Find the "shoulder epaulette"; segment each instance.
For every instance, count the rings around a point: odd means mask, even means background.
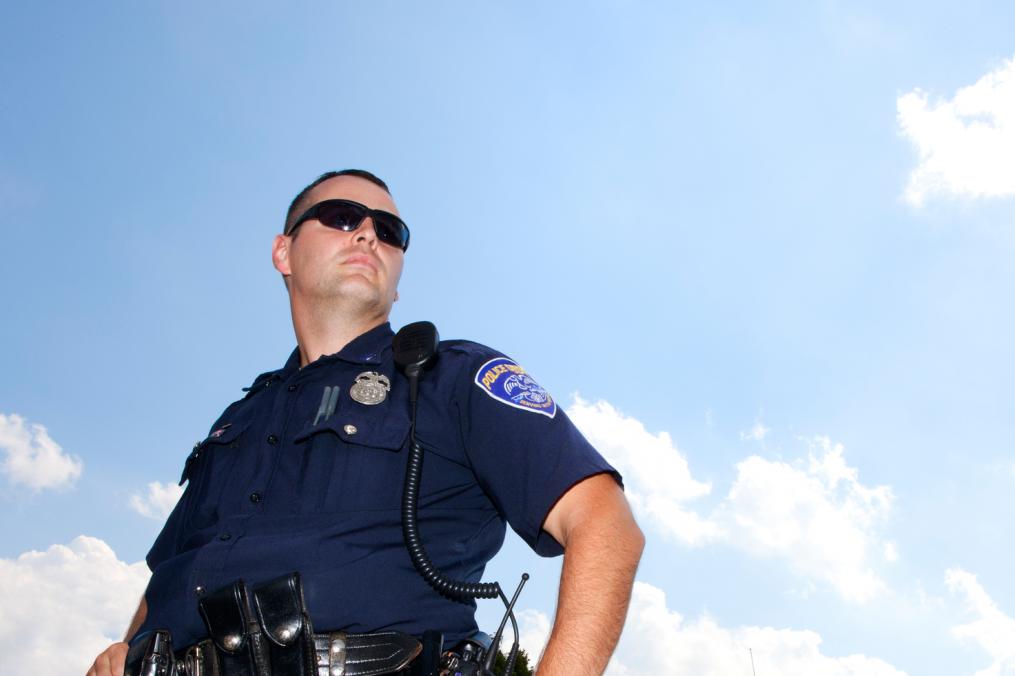
[[[247,393],[245,398],[248,398],[271,384],[277,377],[278,371],[273,371],[259,374],[250,386],[242,388],[243,391]]]
[[[459,339],[441,340],[439,347],[439,351],[452,351],[477,356],[482,356],[495,354],[499,356],[500,352],[482,344],[467,340]]]

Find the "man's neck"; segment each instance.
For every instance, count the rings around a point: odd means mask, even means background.
[[[387,314],[381,313],[365,313],[361,310],[354,312],[344,308],[302,306],[295,302],[291,302],[293,324],[300,353],[300,368],[315,361],[322,356],[337,353],[357,337],[388,320]]]

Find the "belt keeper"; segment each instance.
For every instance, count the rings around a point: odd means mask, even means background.
[[[344,676],[347,654],[345,636],[345,632],[336,632],[329,635],[329,669],[328,676]]]

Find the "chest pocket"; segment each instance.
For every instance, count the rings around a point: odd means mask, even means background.
[[[406,453],[402,452],[408,441],[410,422],[407,402],[403,405],[396,399],[374,406],[367,406],[346,399],[328,419],[306,427],[293,440],[302,453],[301,481],[303,489],[298,508],[300,512],[329,512],[398,509],[405,469]]]
[[[231,474],[231,470],[239,453],[244,434],[249,424],[248,421],[221,425],[205,439],[197,443],[188,457],[179,483],[188,482],[185,520],[190,528],[203,528],[213,524],[217,518],[219,497],[224,493],[225,483]]]

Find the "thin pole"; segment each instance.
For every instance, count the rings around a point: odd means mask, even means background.
[[[751,660],[752,670],[752,676],[756,676],[755,666],[754,663],[753,656],[753,652],[751,648],[749,648],[749,652]]]

